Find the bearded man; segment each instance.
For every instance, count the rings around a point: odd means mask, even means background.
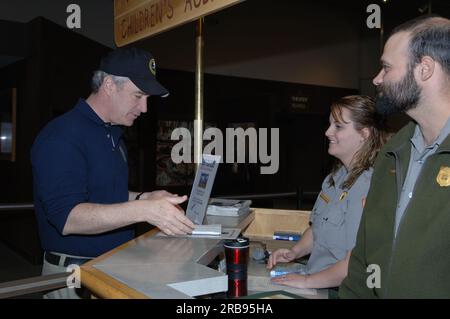
[[[385,45],[381,61],[383,67],[373,81],[378,90],[377,107],[379,112],[386,115],[398,112],[405,112],[413,120],[390,139],[378,156],[358,233],[356,245],[350,258],[348,276],[340,286],[339,298],[450,298],[450,290],[450,182],[450,20],[434,16],[425,16],[403,23],[393,31]]]

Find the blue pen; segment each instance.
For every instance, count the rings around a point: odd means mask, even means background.
[[[305,265],[299,264],[291,264],[287,265],[277,265],[274,269],[270,271],[270,275],[271,277],[275,277],[293,273],[305,274],[306,269]]]
[[[276,277],[292,273],[296,273],[295,272],[289,271],[281,271],[271,270],[270,272],[270,276],[272,277]]]

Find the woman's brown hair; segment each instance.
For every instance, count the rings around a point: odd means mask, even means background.
[[[359,131],[367,127],[370,133],[367,140],[355,154],[352,160],[348,176],[341,186],[341,188],[346,189],[350,188],[359,176],[366,170],[373,166],[378,152],[387,140],[389,135],[387,132],[384,118],[376,112],[375,104],[373,99],[367,96],[357,95],[343,97],[331,105],[331,114],[334,120],[338,122],[345,123],[342,114],[342,109],[345,108],[350,112],[350,116],[354,126],[355,130]],[[334,181],[332,177],[343,165],[341,161],[336,161],[331,171],[331,175],[328,181],[329,186],[334,186]]]

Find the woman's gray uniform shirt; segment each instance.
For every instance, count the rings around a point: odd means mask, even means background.
[[[332,177],[334,180],[334,186],[329,186],[328,182],[330,175],[326,177],[322,185],[322,189],[312,210],[310,220],[312,224],[313,240],[313,248],[307,266],[307,273],[312,274],[323,270],[333,265],[337,262],[344,259],[347,253],[355,246],[357,233],[359,226],[365,201],[370,185],[373,169],[366,170],[359,176],[350,189],[341,189],[342,183],[346,180],[348,172],[345,167],[341,167]]]

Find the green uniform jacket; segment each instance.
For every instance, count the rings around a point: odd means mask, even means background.
[[[427,159],[417,180],[412,197],[400,223],[396,237],[394,238],[395,217],[397,203],[407,171],[410,157],[411,146],[410,139],[414,134],[415,124],[411,122],[396,134],[381,150],[376,161],[370,188],[358,233],[356,245],[352,252],[347,278],[343,282],[339,291],[339,298],[450,298],[450,135],[445,139],[436,152]],[[379,265],[380,275],[380,287],[368,288],[367,281],[374,285],[374,268],[367,269],[368,265]]]

